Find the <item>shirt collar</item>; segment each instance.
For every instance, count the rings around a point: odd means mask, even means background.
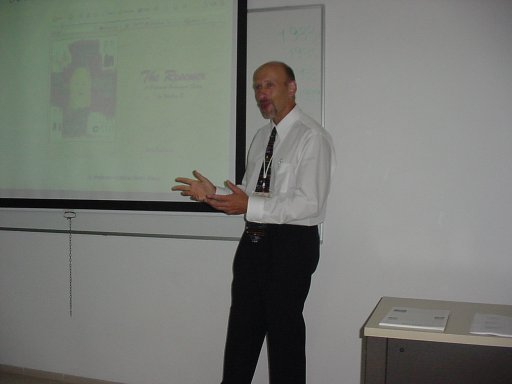
[[[272,129],[275,126],[278,134],[281,140],[286,136],[291,129],[295,122],[300,119],[300,108],[296,105],[277,125],[271,120],[271,125]]]

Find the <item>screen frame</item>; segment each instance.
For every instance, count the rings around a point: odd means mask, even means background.
[[[73,199],[55,198],[0,198],[0,208],[31,208],[38,209],[42,208],[59,209],[109,210],[130,211],[161,211],[184,212],[218,212],[205,203],[181,201],[160,201],[120,200]],[[236,71],[236,95],[235,126],[235,184],[241,184],[245,171],[246,143],[246,76],[247,54],[247,0],[236,1],[237,11]]]

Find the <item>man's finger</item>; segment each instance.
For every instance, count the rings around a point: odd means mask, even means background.
[[[195,180],[188,178],[183,177],[179,177],[175,179],[175,181],[180,183],[187,184],[189,185],[195,181]]]
[[[193,173],[194,177],[195,177],[200,181],[204,182],[208,180],[199,172],[200,171],[194,170]]]
[[[241,191],[241,189],[235,185],[235,184],[228,180],[226,182],[227,187],[234,193],[242,192]]]

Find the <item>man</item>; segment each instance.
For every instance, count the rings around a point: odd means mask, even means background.
[[[318,225],[324,220],[334,158],[334,151],[330,135],[295,105],[297,86],[293,70],[282,62],[269,62],[259,67],[253,74],[253,86],[257,104],[263,117],[271,121],[256,133],[248,153],[246,172],[242,185],[238,186],[227,180],[225,188],[219,188],[197,171],[193,171],[194,179],[180,177],[175,180],[181,184],[171,188],[194,200],[204,202],[216,209],[229,214],[245,214],[246,226],[235,255],[233,266],[232,299],[225,352],[223,384],[251,384],[264,338],[267,337],[270,383],[275,384],[300,384],[306,382],[305,327],[302,311],[310,287],[311,277],[319,260],[319,240]]]

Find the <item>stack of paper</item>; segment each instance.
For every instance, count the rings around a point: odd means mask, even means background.
[[[438,331],[444,331],[450,312],[449,310],[413,308],[407,307],[393,307],[387,315],[382,320],[379,324],[381,326],[396,327],[418,329]]]
[[[470,333],[474,334],[485,335],[491,335],[505,337],[512,337],[512,317],[510,317],[492,314],[482,314],[478,313],[474,315],[474,317],[471,326]]]

